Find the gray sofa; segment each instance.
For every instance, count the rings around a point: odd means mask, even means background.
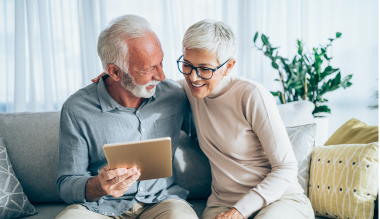
[[[0,114],[0,137],[4,138],[9,157],[15,172],[27,196],[36,209],[38,214],[33,216],[27,217],[31,219],[54,218],[67,206],[60,197],[57,191],[56,184],[58,156],[58,136],[59,130],[60,112],[48,112],[44,113],[26,113]],[[199,216],[201,215],[206,205],[207,198],[211,193],[211,175],[210,166],[207,158],[203,153],[197,144],[183,133],[181,133],[179,147],[175,155],[175,167],[177,171],[177,183],[190,192],[188,199]],[[312,112],[314,105],[309,102],[302,101],[279,106],[281,116],[284,122],[287,127],[311,123],[313,122]]]

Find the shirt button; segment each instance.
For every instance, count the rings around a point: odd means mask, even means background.
[[[139,110],[137,110],[136,113],[139,113]]]
[[[140,130],[143,132],[146,130],[143,128]]]
[[[115,216],[115,213],[111,213],[112,216]]]
[[[107,215],[107,212],[105,212],[104,215]]]
[[[141,187],[140,186],[139,191],[143,191],[143,188]]]

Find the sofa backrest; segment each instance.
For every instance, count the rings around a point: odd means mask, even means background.
[[[0,114],[0,137],[4,138],[9,157],[15,172],[27,196],[32,203],[46,203],[63,202],[58,193],[56,186],[56,179],[58,172],[58,143],[60,112],[46,112],[44,113],[20,113]],[[207,198],[211,193],[211,173],[209,161],[196,143],[182,132],[180,139],[179,146],[175,155],[174,165],[177,173],[177,183],[190,192],[188,199],[198,199]],[[282,118],[286,127],[313,123],[313,117],[311,113],[315,106],[310,102],[304,101],[300,101],[278,106]]]
[[[47,112],[45,113],[22,113],[0,114],[0,136],[4,138],[10,161],[17,176],[27,196],[32,203],[55,203],[63,202],[58,193],[56,185],[56,179],[58,172],[58,148],[60,112]],[[175,155],[175,160],[174,164],[177,171],[177,183],[190,191],[189,199],[206,198],[211,194],[211,179],[210,166],[208,160],[201,150],[198,145],[182,131],[178,149]]]
[[[48,112],[44,113],[24,113],[0,114],[0,136],[4,138],[10,161],[17,177],[22,185],[24,192],[32,203],[63,202],[58,193],[55,182],[57,177],[58,155],[58,138],[59,130],[60,112]]]

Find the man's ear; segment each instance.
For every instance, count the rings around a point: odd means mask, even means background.
[[[109,76],[115,81],[119,81],[122,77],[123,76],[122,72],[119,67],[113,64],[108,64],[107,69],[106,69]]]
[[[223,76],[226,76],[230,73],[236,62],[236,59],[232,59],[230,60],[226,63],[226,67],[224,71]]]

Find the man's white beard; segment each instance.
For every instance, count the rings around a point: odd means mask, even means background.
[[[152,80],[148,83],[144,85],[140,85],[136,83],[134,79],[129,73],[123,72],[123,77],[121,81],[121,85],[126,89],[130,91],[134,96],[141,98],[149,98],[153,96],[155,92],[156,88],[156,85],[161,82],[157,80]],[[148,91],[146,88],[147,86],[151,86],[149,85],[154,85],[154,87]]]

